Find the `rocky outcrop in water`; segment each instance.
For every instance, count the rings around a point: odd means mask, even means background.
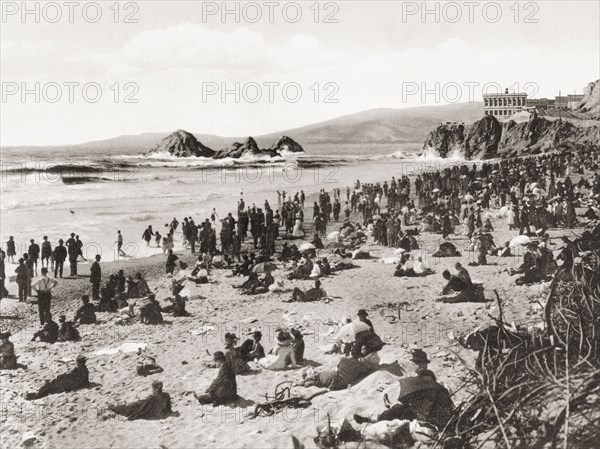
[[[162,142],[150,152],[155,153],[163,153],[165,152],[177,157],[213,157],[215,152],[198,141],[192,134],[182,130],[177,130],[162,140]]]
[[[216,152],[199,142],[192,134],[182,130],[178,130],[168,136],[156,147],[150,153],[163,153],[165,152],[178,157],[202,157],[218,159],[229,158],[238,158],[246,156],[266,156],[270,157],[281,156],[283,152],[304,152],[302,146],[289,137],[283,136],[267,149],[260,149],[254,138],[248,137],[243,143],[235,142],[228,147],[220,150]]]
[[[288,136],[281,136],[269,149],[270,151],[274,151],[279,153],[284,152],[304,152],[303,147]]]
[[[576,150],[580,148],[600,147],[600,124],[588,126],[576,124],[570,121],[553,120],[536,116],[532,113],[530,120],[518,123],[512,120],[502,123],[492,116],[486,116],[470,126],[451,124],[441,124],[435,127],[428,135],[424,144],[424,150],[434,149],[442,158],[458,151],[468,159],[483,159],[537,154],[557,150]]]
[[[256,142],[252,137],[248,137],[243,143],[236,142],[224,149],[220,150],[215,154],[214,158],[218,159],[227,158],[239,158],[245,156],[277,156],[278,154],[269,150],[261,150],[258,146]]]
[[[430,131],[425,140],[424,145],[424,149],[435,149],[441,157],[445,157],[457,151],[464,152],[465,136],[465,124],[440,124]]]

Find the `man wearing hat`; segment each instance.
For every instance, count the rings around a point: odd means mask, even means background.
[[[59,283],[54,279],[49,278],[48,273],[48,269],[45,267],[41,269],[42,277],[33,283],[32,288],[37,294],[38,302],[38,308],[40,324],[43,325],[48,319],[51,309],[52,289]]]
[[[54,278],[58,277],[59,274],[62,279],[63,275],[64,262],[67,257],[67,249],[64,245],[64,240],[59,238],[59,245],[55,247],[53,254],[54,262]]]
[[[17,358],[14,352],[14,345],[9,339],[12,333],[8,332],[0,332],[0,369],[10,370],[18,368],[17,362]]]
[[[412,357],[411,361],[415,364],[415,372],[417,375],[417,377],[422,377],[429,376],[433,381],[437,381],[436,377],[432,371],[427,368],[430,362],[428,359],[427,355],[423,350],[419,349],[412,350]]]
[[[27,266],[25,264],[25,259],[21,258],[20,257],[18,266],[15,270],[16,274],[16,282],[18,286],[18,290],[19,302],[25,302],[27,299],[29,291],[28,287],[29,285],[29,274]]]
[[[228,360],[223,352],[217,350],[213,357],[217,367],[219,368],[219,372],[216,378],[202,395],[197,395],[195,392],[194,395],[200,404],[213,404],[214,407],[237,399],[237,387],[235,370],[233,364]]]
[[[243,344],[241,345],[240,350],[242,357],[247,361],[252,361],[256,359],[261,359],[265,357],[265,352],[263,347],[261,343],[262,336],[261,332],[257,330],[253,332],[253,338],[245,340]]]
[[[539,242],[533,240],[523,245],[527,248],[524,255],[523,264],[518,269],[513,271],[510,275],[523,274],[520,278],[516,279],[515,283],[518,285],[537,282],[541,281],[543,277],[541,267],[541,256],[537,249]]]
[[[45,383],[37,392],[32,393],[28,393],[24,396],[26,400],[33,400],[42,398],[52,394],[72,391],[89,386],[89,372],[86,366],[87,358],[80,354],[76,359],[76,367],[70,371],[59,375],[54,379]]]
[[[368,312],[364,309],[359,309],[357,313],[358,319],[361,322],[363,322],[368,325],[371,329],[371,331],[375,331],[372,322],[367,318],[368,314]]]

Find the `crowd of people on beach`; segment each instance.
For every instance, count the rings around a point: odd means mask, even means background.
[[[165,257],[165,277],[171,295],[161,303],[140,272],[126,275],[122,269],[105,277],[101,265],[101,255],[96,255],[89,269],[90,293],[80,297],[81,303],[70,321],[62,314],[58,324],[52,319],[52,296],[62,282],[64,261],[70,260],[70,277],[77,277],[83,244],[76,233],[53,247],[46,236],[40,246],[32,238],[15,271],[20,303],[36,293],[41,328],[31,339],[47,343],[82,340],[78,327],[98,323],[97,313],[115,314],[117,324],[126,325],[138,320],[145,325],[161,325],[164,312],[177,317],[187,316],[185,286],[209,284],[214,270],[227,270],[227,277],[245,279],[235,287],[242,295],[279,294],[285,302],[329,302],[337,299],[323,290],[323,279],[337,272],[358,267],[353,261],[369,257],[369,243],[393,249],[396,260],[394,275],[400,278],[427,276],[435,274],[419,256],[419,234],[428,233],[441,234],[442,242],[434,257],[461,256],[450,238],[467,240],[465,247],[475,255],[470,265],[488,265],[488,257],[510,257],[517,246],[525,248],[522,264],[507,274],[517,276],[516,285],[539,283],[552,277],[559,266],[570,267],[582,251],[567,236],[562,237],[561,253],[555,258],[548,229],[573,229],[584,224],[597,223],[600,200],[599,155],[590,150],[576,153],[560,153],[483,163],[478,165],[458,164],[434,172],[423,172],[412,178],[405,175],[382,183],[365,183],[357,180],[352,189],[321,190],[312,206],[312,223],[306,223],[304,192],[279,192],[275,209],[266,199],[262,207],[246,206],[243,195],[238,200],[237,211],[220,216],[216,210],[198,224],[190,215],[165,224],[164,236],[149,224],[141,238],[148,245],[161,246]],[[295,386],[342,390],[383,367],[378,354],[386,344],[376,332],[366,309],[359,309],[355,319],[343,318],[336,339],[326,353],[339,355],[335,366],[315,369],[306,365],[304,340],[301,328],[281,326],[276,332],[272,349],[265,351],[261,329],[257,329],[239,347],[237,334],[226,332],[222,350],[214,352],[208,366],[219,369],[214,380],[205,390],[193,393],[200,404],[222,405],[237,401],[239,394],[236,377],[263,370],[301,369]],[[429,361],[426,352],[416,348],[411,355],[421,387],[376,417],[353,416],[357,424],[416,419],[426,420],[439,429],[446,424],[454,408],[448,392],[428,368]],[[450,303],[485,301],[484,288],[459,261],[440,274],[446,282],[437,300]],[[171,400],[160,381],[153,381],[150,397],[130,404],[111,404],[108,409],[129,419],[156,419],[172,415]],[[75,368],[26,396],[30,401],[55,393],[76,390],[90,384],[85,356],[78,356]],[[0,333],[0,368],[15,369],[19,366],[8,331]],[[515,238],[498,246],[494,241],[490,210],[496,210],[497,217],[504,218]],[[11,235],[1,256],[2,297],[6,297],[5,259],[14,264],[18,246]],[[427,394],[434,396],[436,406],[424,417],[418,402]],[[163,372],[153,358],[140,366],[137,373],[152,374]],[[284,282],[311,281],[312,288],[284,289]],[[118,254],[124,254],[121,231],[117,233]],[[180,232],[181,250],[176,254],[176,232]],[[190,264],[187,251],[198,259]],[[578,217],[576,208],[588,209]],[[352,214],[360,220],[352,223]]]

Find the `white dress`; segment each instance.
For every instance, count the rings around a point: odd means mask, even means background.
[[[284,370],[287,366],[287,360],[288,356],[289,356],[293,365],[296,365],[296,362],[291,341],[289,342],[282,342],[278,343],[278,346],[274,349],[272,354],[268,354],[263,358],[259,360],[259,364],[262,368],[270,370]]]
[[[293,237],[303,237],[304,235],[304,233],[301,228],[302,224],[301,220],[297,218],[293,229]]]

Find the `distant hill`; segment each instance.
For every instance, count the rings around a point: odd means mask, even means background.
[[[400,109],[383,108],[369,110],[294,129],[279,131],[255,138],[259,146],[266,147],[283,135],[289,136],[303,145],[320,144],[367,144],[422,143],[429,130],[440,122],[450,120],[471,123],[481,117],[483,110],[483,103],[477,102],[438,106],[428,106]],[[137,135],[125,135],[108,139],[67,146],[62,144],[61,148],[71,147],[78,150],[88,149],[101,150],[122,150],[127,153],[146,152],[156,147],[157,143],[169,136],[172,132],[150,132]],[[224,137],[196,132],[192,132],[198,141],[213,149],[225,148],[234,141],[244,141],[245,137]]]
[[[398,109],[376,109],[364,111],[296,129],[286,130],[283,134],[289,135],[304,144],[381,143],[406,143],[421,142],[425,137],[432,126],[437,125],[441,121],[461,121],[472,123],[483,115],[483,105],[480,101],[476,103],[464,103],[452,105]],[[271,138],[279,133],[267,136]]]

